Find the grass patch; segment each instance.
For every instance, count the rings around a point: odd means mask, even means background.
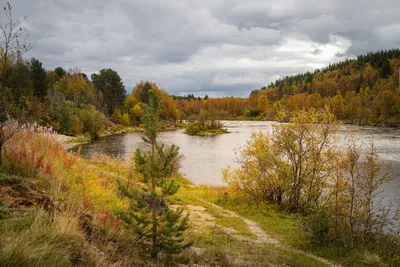
[[[15,175],[11,175],[0,171],[0,185],[11,185],[18,184],[22,183],[23,179],[22,177]]]
[[[64,143],[69,144],[82,143],[86,143],[91,141],[91,137],[86,135],[80,135],[78,136],[71,137]]]
[[[218,225],[226,228],[230,228],[234,229],[238,232],[233,234],[251,237],[255,237],[255,235],[249,231],[246,224],[241,218],[235,217],[228,217],[223,216],[219,217],[215,217],[217,218],[215,220]]]
[[[197,264],[211,266],[269,266],[273,265],[278,266],[326,266],[326,265],[306,256],[294,253],[278,247],[271,245],[260,246],[237,239],[228,234],[227,234],[218,227],[211,227],[207,231],[200,234],[196,232],[190,232],[190,238],[195,240],[195,246],[201,249],[201,252],[197,255],[192,255],[192,263]]]
[[[82,239],[82,235],[76,227],[77,223],[76,219],[63,217],[50,218],[42,212],[38,212],[35,217],[22,218],[7,220],[2,223],[1,231],[3,235],[1,239],[5,240],[1,248],[0,265],[3,266],[69,266],[84,263],[90,265],[95,265],[94,257],[90,257],[90,253],[89,249],[85,247]]]

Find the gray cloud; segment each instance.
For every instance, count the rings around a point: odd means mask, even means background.
[[[222,96],[226,95],[247,96],[251,90],[268,84],[279,77],[322,67],[327,64],[362,53],[400,46],[400,5],[398,1],[356,0],[319,1],[273,0],[269,1],[209,0],[133,0],[110,1],[100,0],[37,0],[13,0],[12,4],[15,17],[30,16],[26,25],[31,33],[30,40],[37,40],[37,45],[27,56],[39,58],[47,68],[62,67],[78,67],[89,75],[103,68],[113,68],[119,72],[126,86],[130,87],[140,80],[152,80],[172,94],[192,93],[213,96]]]

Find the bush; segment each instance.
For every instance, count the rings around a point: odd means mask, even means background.
[[[87,133],[91,136],[97,136],[99,132],[112,125],[111,123],[105,115],[97,110],[91,105],[81,108],[77,107],[76,104],[70,101],[65,101],[56,108],[53,119],[54,121],[53,125],[56,130],[61,133],[67,135],[78,135],[83,133]]]
[[[307,234],[308,233],[313,244],[319,245],[323,245],[329,243],[330,221],[330,214],[325,210],[319,209],[313,211],[306,217],[304,217],[304,228]]]

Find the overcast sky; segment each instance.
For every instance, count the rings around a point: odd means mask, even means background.
[[[11,0],[14,17],[29,16],[26,26],[30,32],[30,40],[37,41],[35,48],[26,56],[37,57],[48,69],[60,66],[66,68],[77,67],[89,75],[103,68],[112,68],[118,72],[129,90],[139,80],[152,80],[171,94],[183,95],[189,93],[204,96],[248,96],[251,90],[266,85],[280,77],[322,67],[330,63],[365,52],[400,47],[400,2],[396,0],[333,0],[329,1],[317,0],[257,0],[125,0],[121,1],[97,0]],[[0,20],[5,21],[2,13]]]

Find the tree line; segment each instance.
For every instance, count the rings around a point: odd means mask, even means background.
[[[194,98],[177,98],[176,102],[183,118],[192,118],[197,116],[201,110],[206,109],[213,113],[217,118],[224,119],[238,118],[243,119],[263,119],[288,121],[292,114],[299,110],[315,108],[320,109],[329,107],[341,121],[357,124],[374,125],[380,124],[391,125],[400,125],[400,94],[399,81],[400,49],[384,50],[359,56],[355,59],[348,59],[339,63],[332,64],[323,69],[285,77],[259,89],[253,90],[247,99],[229,97],[201,99]]]

